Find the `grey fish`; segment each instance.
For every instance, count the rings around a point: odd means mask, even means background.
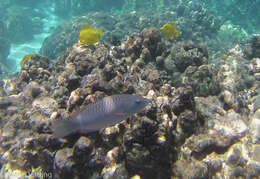
[[[74,132],[81,131],[92,132],[108,126],[113,125],[121,121],[126,119],[132,115],[141,111],[150,101],[150,99],[144,98],[136,95],[124,94],[119,95],[114,95],[106,97],[94,103],[89,104],[80,111],[78,113],[74,114],[67,119],[59,120],[54,121],[52,125],[55,137],[63,137],[68,135]]]
[[[0,86],[1,94],[2,92],[3,96],[7,96],[7,94],[4,88],[5,84],[5,82],[6,81],[2,80],[0,82]]]

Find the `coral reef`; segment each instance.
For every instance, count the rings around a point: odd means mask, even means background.
[[[240,47],[236,47],[230,50],[227,58],[216,65],[210,63],[206,46],[200,43],[186,42],[181,42],[170,45],[168,41],[163,40],[157,28],[144,28],[140,33],[134,33],[116,46],[99,43],[94,46],[75,44],[56,60],[50,60],[46,57],[35,54],[25,61],[18,77],[10,79],[3,88],[7,95],[0,98],[0,159],[3,164],[0,177],[9,179],[15,173],[22,177],[38,173],[58,178],[175,178],[233,178],[237,177],[248,178],[254,178],[260,175],[259,143],[260,139],[259,104],[259,58],[248,60]],[[52,120],[66,117],[72,112],[78,110],[83,106],[103,97],[119,93],[132,93],[146,96],[152,99],[151,103],[140,113],[114,126],[110,126],[97,132],[89,134],[79,133],[58,139],[53,137],[51,129]]]

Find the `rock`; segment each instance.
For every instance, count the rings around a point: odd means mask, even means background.
[[[244,152],[241,145],[237,144],[231,148],[233,149],[229,151],[227,155],[227,163],[232,166],[241,166],[241,167],[245,165],[248,161],[245,159],[243,154]]]
[[[17,79],[6,79],[2,81],[1,80],[3,90],[5,94],[4,96],[6,96],[10,97],[12,95],[17,95],[20,91],[21,93],[21,89],[19,89],[19,84]]]
[[[38,110],[43,114],[47,116],[51,116],[52,113],[57,110],[58,106],[57,102],[52,98],[48,97],[42,97],[35,99],[32,104],[32,107]]]
[[[198,67],[196,66],[188,66],[184,72],[182,79],[182,83],[186,86],[191,86],[195,95],[199,96],[218,95],[220,91],[220,84],[219,86],[220,81],[217,76],[213,75],[217,73],[217,69],[216,69],[215,65],[205,65],[203,64]]]
[[[116,72],[113,67],[112,65],[106,64],[103,70],[103,75],[106,81],[110,81],[112,79],[116,76]]]
[[[252,69],[253,73],[259,73],[260,71],[260,58],[253,58],[252,61]]]
[[[171,101],[170,101],[172,109],[175,115],[179,115],[182,112],[186,110],[184,109],[193,109],[194,105],[194,100],[192,90],[190,87],[185,88],[181,87],[179,88],[178,88],[172,93],[173,97]]]
[[[30,115],[30,125],[33,129],[39,133],[50,133],[52,132],[51,127],[51,122],[49,118],[51,116],[45,116],[47,115],[40,112],[35,112],[35,113]]]
[[[106,166],[108,166],[108,167],[117,164],[115,163],[120,163],[121,159],[122,161],[123,154],[121,150],[120,151],[119,147],[114,147],[114,148],[107,152],[106,159],[105,158],[106,162]]]
[[[32,82],[29,83],[25,88],[23,92],[25,97],[29,99],[30,98],[34,98],[38,97],[41,93],[45,91],[45,89],[40,86],[37,82],[32,81]]]
[[[101,134],[102,136],[103,142],[107,144],[107,145],[112,147],[113,146],[117,145],[119,141],[118,140],[119,130],[118,126],[110,126],[108,127],[107,127],[103,130]]]
[[[12,100],[10,98],[6,97],[0,97],[0,108],[3,109],[4,109],[13,104]]]
[[[208,158],[203,160],[208,167],[209,171],[213,172],[211,173],[213,174],[219,171],[221,171],[223,164],[220,158],[219,160],[215,154],[214,155],[210,155]]]
[[[236,114],[233,110],[229,110],[227,114],[221,117],[220,119],[216,120],[214,126],[211,128],[216,132],[212,132],[211,135],[213,137],[218,137],[215,139],[217,143],[217,145],[222,146],[228,146],[232,144],[232,142],[242,137],[248,132],[248,128],[246,124],[244,122],[241,116],[237,113]],[[217,139],[219,136],[221,138]]]
[[[222,104],[220,102],[217,97],[213,96],[210,96],[206,98],[204,97],[196,97],[194,98],[195,102],[196,111],[198,116],[204,119],[205,123],[210,122],[210,120],[218,118],[218,117],[226,114],[226,111],[222,108]]]
[[[253,155],[252,158],[253,160],[259,163],[260,163],[260,145],[255,145],[253,146],[252,155]]]
[[[77,105],[81,105],[83,102],[85,98],[89,93],[89,91],[82,88],[79,88],[71,92],[70,96],[67,103],[67,108],[69,111],[73,111],[71,110]]]
[[[131,58],[135,60],[136,59],[140,56],[141,52],[142,43],[143,41],[142,37],[135,34],[136,35],[129,36],[127,41],[126,54],[126,55],[131,57]]]
[[[96,149],[92,154],[91,152],[90,159],[86,162],[88,162],[88,167],[93,170],[93,169],[98,170],[96,169],[101,170],[102,170],[102,169],[105,165],[106,162],[105,161],[106,154],[104,150],[104,148],[98,147],[100,148],[96,148]]]
[[[149,53],[151,53],[151,57],[155,57],[161,55],[162,52],[160,50],[158,46],[158,44],[161,40],[161,36],[159,30],[157,28],[151,27],[153,28],[145,28],[141,33],[144,39],[143,46],[147,48],[148,48]],[[142,55],[144,52],[145,51],[142,51]],[[148,61],[150,60],[145,60]]]
[[[255,97],[253,107],[253,112],[256,112],[259,108],[260,110],[260,95],[259,95]]]
[[[176,175],[176,177],[181,178],[206,178],[209,176],[209,172],[207,168],[207,165],[201,162],[197,161],[193,159],[188,159],[184,160],[179,160],[175,163],[173,165],[173,171]]]
[[[5,123],[6,124],[2,127],[4,127],[1,131],[1,138],[5,141],[9,139],[12,139],[16,134],[16,130],[13,124],[14,120],[10,120],[9,122]]]
[[[29,56],[25,61],[22,67],[22,73],[19,74],[19,78],[21,82],[25,82],[27,83],[30,81],[36,81],[39,83],[41,83],[45,81],[48,81],[51,73],[49,67],[49,60],[47,57],[39,55],[40,54],[31,54],[33,55],[29,55]]]
[[[80,77],[76,74],[74,68],[73,70],[69,69],[65,71],[59,76],[58,82],[59,86],[63,86],[67,88],[70,91],[72,91],[76,89],[80,86]]]
[[[260,119],[258,118],[253,118],[250,125],[250,132],[252,135],[252,139],[254,144],[260,144]]]
[[[23,171],[17,169],[15,170],[11,168],[11,167],[7,165],[3,165],[0,172],[0,177],[3,178],[18,178],[18,177],[22,178],[20,177],[24,178],[28,177],[27,173]]]
[[[260,58],[260,34],[255,34],[252,39],[252,54],[253,52],[252,56],[254,57],[256,57]]]
[[[254,58],[259,58],[260,56],[260,34],[256,34],[254,35],[253,36],[251,42],[252,43],[245,44],[245,45],[243,50],[246,56],[251,59]]]
[[[260,176],[260,168],[259,163],[251,162],[249,162],[246,168],[247,174],[247,178],[256,178]]]
[[[88,157],[90,153],[91,153],[94,148],[93,143],[89,138],[85,137],[83,137],[83,136],[79,138],[77,142],[76,142],[74,146],[73,153],[74,157],[76,157],[80,162],[80,160],[85,161],[84,157],[85,158]]]
[[[224,90],[220,95],[220,99],[223,100],[224,104],[224,109],[229,109],[233,107],[234,107],[235,100],[233,94],[227,90]]]
[[[182,129],[184,133],[193,133],[196,128],[195,128],[197,120],[196,119],[193,114],[193,112],[189,110],[185,110],[185,111],[181,113],[178,117],[178,121],[180,126]]]
[[[206,47],[202,45],[196,45],[192,43],[190,44],[189,45],[184,43],[184,44],[177,45],[176,47],[171,50],[171,55],[170,53],[171,58],[174,62],[179,72],[184,72],[188,66],[199,66],[203,64],[206,64],[208,60],[208,53]]]
[[[178,71],[178,70],[174,62],[174,61],[171,56],[169,56],[165,58],[164,61],[164,67],[167,71],[172,72]]]
[[[75,162],[73,160],[73,149],[67,148],[65,148],[58,151],[57,152],[55,156],[54,163],[55,171],[59,177],[63,178],[66,177],[73,177],[73,170],[75,166]]]
[[[9,106],[6,111],[9,115],[10,113],[10,115],[19,113],[19,108],[16,106]]]
[[[164,58],[161,56],[157,56],[156,59],[156,65],[160,67],[162,67],[164,63]],[[168,67],[166,64],[165,67]],[[167,69],[170,70],[171,70],[171,68]],[[170,60],[170,62],[171,62],[171,61]],[[173,70],[172,69],[172,71],[173,71]]]
[[[103,169],[101,173],[103,179],[112,179],[110,178],[124,179],[128,178],[128,174],[126,169],[124,165],[122,164],[114,164],[116,165],[112,165],[104,168]]]
[[[137,168],[144,168],[149,167],[150,164],[151,166],[150,160],[151,154],[148,149],[144,146],[141,145],[137,143],[133,143],[129,149],[129,150],[126,154],[127,161],[130,167]]]
[[[229,110],[227,113],[221,114],[215,110],[213,111],[216,111],[209,114],[211,115],[201,113],[202,117],[204,116],[206,121],[205,125],[207,126],[208,130],[208,131],[192,137],[187,142],[190,149],[196,153],[193,154],[196,154],[198,158],[199,157],[204,155],[203,152],[209,150],[222,151],[229,147],[230,146],[237,140],[241,138],[246,135],[248,131],[248,127],[247,126],[244,122],[242,118],[239,114],[234,112],[233,110]],[[209,105],[208,104],[208,108],[204,107],[206,111],[210,111],[211,106]],[[197,101],[196,98],[195,101]]]
[[[233,178],[235,177],[238,178],[236,177],[241,177],[245,178],[246,176],[246,169],[245,169],[241,167],[234,167],[236,168],[232,169],[229,175],[229,177]]]

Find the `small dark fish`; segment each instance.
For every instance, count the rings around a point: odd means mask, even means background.
[[[92,132],[108,126],[113,125],[121,121],[126,119],[135,113],[139,112],[152,100],[135,95],[125,94],[120,95],[115,95],[106,97],[94,103],[92,103],[83,108],[81,111],[69,117],[69,119],[59,120],[53,121],[53,129],[55,137],[63,137],[68,135],[74,132],[81,131]]]

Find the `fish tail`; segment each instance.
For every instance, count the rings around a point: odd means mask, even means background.
[[[53,135],[57,138],[59,138],[64,137],[74,132],[78,129],[80,125],[78,124],[76,120],[70,119],[66,119],[64,120],[56,120],[52,122]]]
[[[101,36],[103,33],[102,28],[98,28],[97,31]]]

